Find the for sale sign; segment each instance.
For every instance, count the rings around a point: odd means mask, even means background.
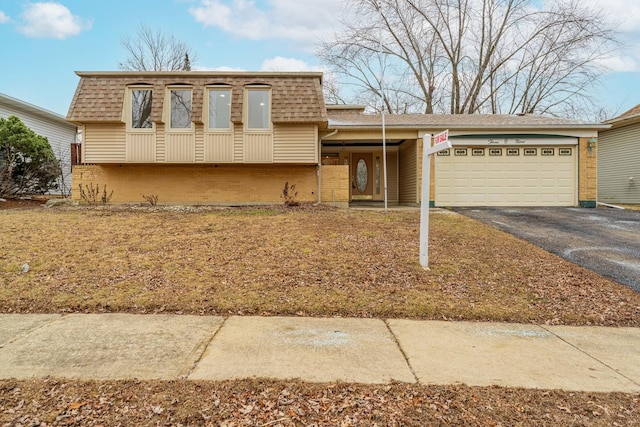
[[[433,142],[434,147],[441,143],[446,143],[444,142],[448,141],[448,134],[449,130],[446,130],[434,136],[434,144]]]

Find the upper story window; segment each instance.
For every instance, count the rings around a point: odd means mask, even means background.
[[[152,89],[144,89],[134,88],[130,90],[131,100],[131,114],[130,116],[131,120],[130,127],[133,129],[150,129],[154,126],[151,119],[152,101]]]
[[[170,127],[173,129],[191,129],[192,125],[192,120],[191,116],[192,108],[192,93],[191,89],[170,89]]]
[[[226,87],[217,87],[208,89],[209,98],[209,102],[208,106],[209,110],[208,128],[212,130],[229,130],[231,127],[230,112],[231,114],[231,89]]]
[[[247,88],[247,129],[254,130],[263,130],[270,129],[270,88],[254,88]]]

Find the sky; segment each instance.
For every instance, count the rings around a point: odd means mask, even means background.
[[[79,79],[73,71],[115,71],[127,55],[121,44],[122,39],[135,34],[141,25],[162,30],[189,44],[198,55],[192,62],[193,69],[211,70],[282,71],[317,71],[322,69],[315,52],[318,41],[340,29],[339,21],[345,0],[48,0],[0,0],[0,92],[10,96],[65,116]],[[636,0],[581,0],[581,4],[605,7],[611,19],[618,23],[619,38],[625,43],[624,49],[607,61],[608,70],[601,87],[592,88],[602,107],[613,114],[620,114],[640,103],[640,2]]]

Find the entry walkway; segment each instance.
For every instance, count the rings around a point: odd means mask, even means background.
[[[610,392],[640,392],[640,328],[579,327],[486,323],[335,318],[269,317],[230,317],[170,315],[89,314],[55,315],[25,315],[3,314],[0,318],[0,378],[54,377],[88,379],[166,379],[221,380],[251,378],[300,379],[313,382],[387,383],[391,381],[427,384],[447,384],[462,383],[474,386],[494,385],[533,388]]]

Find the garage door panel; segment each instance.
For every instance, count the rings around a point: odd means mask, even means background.
[[[576,204],[576,166],[575,149],[571,150],[572,156],[559,156],[558,147],[553,147],[553,155],[541,156],[543,146],[526,148],[536,148],[536,156],[525,156],[523,147],[519,147],[519,156],[488,156],[489,151],[485,149],[485,156],[472,156],[471,148],[467,149],[468,156],[436,156],[435,184],[436,188],[435,197],[437,206],[572,206]]]

